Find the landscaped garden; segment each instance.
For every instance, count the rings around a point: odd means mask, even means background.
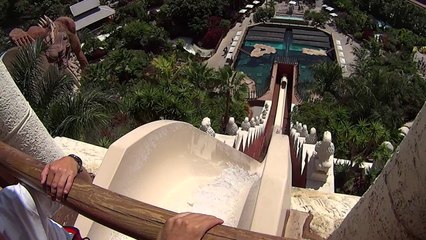
[[[83,30],[78,33],[90,65],[82,72],[79,87],[75,87],[73,79],[60,69],[53,67],[43,72],[39,63],[44,47],[40,40],[32,47],[21,49],[22,56],[11,72],[22,92],[52,135],[69,137],[107,147],[115,140],[139,125],[161,119],[171,119],[189,122],[197,127],[203,117],[210,117],[215,130],[221,133],[229,115],[240,122],[249,112],[245,86],[240,84],[242,75],[234,72],[229,68],[214,70],[202,63],[202,59],[183,50],[183,42],[170,40],[179,37],[188,37],[201,47],[213,49],[237,19],[236,12],[246,3],[242,1],[175,0],[155,1],[136,0],[132,1],[119,1],[117,13],[112,20],[95,33]],[[413,120],[426,99],[426,81],[419,74],[412,57],[412,47],[426,45],[426,13],[405,1],[395,0],[385,2],[377,0],[370,1],[332,0],[327,3],[335,7],[339,14],[335,24],[341,32],[352,35],[363,47],[355,51],[356,60],[350,77],[343,77],[341,66],[326,61],[313,67],[315,82],[309,86],[303,86],[311,92],[303,97],[305,102],[296,108],[292,119],[316,128],[318,132],[331,131],[336,149],[335,157],[350,160],[352,165],[335,165],[336,191],[351,194],[362,195],[370,185],[393,152],[381,144],[388,140],[396,149],[402,138],[398,129],[405,123]],[[0,1],[2,30],[0,42],[2,52],[11,46],[6,36],[11,29],[19,26],[25,28],[36,23],[44,13],[53,18],[68,14],[68,1],[40,1]],[[257,11],[254,17],[256,22],[265,21],[271,17],[274,7],[272,3]],[[375,162],[375,167],[366,172],[361,167],[362,162]],[[309,17],[314,19],[324,17],[310,13]],[[106,37],[103,42],[96,37],[101,34]]]
[[[422,78],[413,60],[412,47],[426,45],[425,30],[426,14],[407,2],[398,0],[385,2],[381,1],[367,1],[333,0],[331,4],[340,10],[339,17],[336,21],[337,28],[346,34],[352,34],[362,47],[355,50],[355,61],[352,74],[348,77],[343,77],[340,65],[333,63],[320,63],[313,68],[315,81],[311,86],[304,86],[311,89],[311,94],[306,96],[303,104],[297,107],[292,119],[316,128],[318,132],[331,131],[336,149],[335,157],[341,159],[349,159],[352,164],[343,165],[339,164],[335,165],[336,192],[359,195],[364,193],[380,172],[386,162],[393,152],[381,144],[385,141],[389,141],[396,148],[402,139],[398,129],[405,123],[413,120],[426,100],[426,80]],[[382,19],[394,28],[378,28],[377,19]],[[365,172],[361,167],[362,162],[374,162],[373,168]],[[373,34],[382,34],[378,41]]]
[[[212,1],[151,1],[137,0],[135,1],[121,1],[113,20],[94,33],[86,30],[79,31],[82,48],[90,63],[82,73],[78,89],[70,76],[52,65],[45,73],[39,63],[43,53],[44,46],[42,41],[38,41],[34,46],[22,48],[20,54],[25,57],[16,62],[11,74],[37,114],[53,136],[65,136],[107,147],[115,140],[139,125],[161,119],[170,119],[188,122],[198,127],[202,119],[207,116],[212,119],[212,127],[218,132],[222,132],[229,116],[233,116],[239,122],[248,114],[247,95],[245,85],[241,85],[242,74],[233,72],[229,67],[216,70],[208,68],[199,57],[190,54],[183,50],[183,44],[178,40],[174,45],[170,38],[181,36],[190,37],[203,47],[214,48],[221,37],[235,20],[235,12],[244,2]],[[3,13],[2,17],[4,35],[10,29],[18,24],[24,28],[37,22],[43,11],[44,4],[60,9],[51,14],[51,18],[68,14],[68,4],[61,1],[42,1],[11,3],[5,1],[4,6],[11,10]],[[36,8],[32,16],[22,16],[30,6]],[[98,35],[102,35],[107,39],[100,41]],[[9,21],[13,17],[15,22]]]

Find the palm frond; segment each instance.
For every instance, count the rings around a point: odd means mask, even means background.
[[[20,90],[23,94],[27,100],[32,106],[36,106],[40,99],[40,95],[38,91],[40,83],[42,82],[44,56],[43,56],[46,45],[40,38],[32,44],[27,46],[20,47],[16,56],[16,58],[11,64],[12,67],[10,71],[12,77]]]

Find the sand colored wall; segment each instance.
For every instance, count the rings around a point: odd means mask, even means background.
[[[32,156],[45,162],[51,161],[63,156],[62,150],[57,146],[48,132],[28,103],[18,88],[7,70],[6,66],[0,60],[0,140]]]
[[[350,239],[426,239],[426,136],[426,104],[425,104],[416,119],[410,131],[400,145],[399,150],[394,155],[392,159],[386,165],[383,171],[370,188],[362,197],[344,220],[338,229],[333,232],[329,239],[331,240]]]

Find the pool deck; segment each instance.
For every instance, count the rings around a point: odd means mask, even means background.
[[[253,13],[251,13],[248,17],[244,18],[244,19],[241,24],[237,22],[235,26],[231,29],[229,30],[227,34],[222,40],[215,54],[207,60],[206,59],[207,66],[211,68],[218,69],[224,67],[226,63],[226,57],[223,53],[225,48],[229,49],[231,46],[232,41],[238,31],[242,31],[243,33],[246,31],[247,27],[254,23],[253,20]],[[240,37],[238,48],[241,43],[244,39]]]

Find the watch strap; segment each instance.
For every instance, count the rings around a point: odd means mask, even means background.
[[[74,154],[69,154],[68,156],[72,158],[77,162],[78,166],[77,172],[80,173],[83,171],[83,163],[81,159],[81,158]]]

